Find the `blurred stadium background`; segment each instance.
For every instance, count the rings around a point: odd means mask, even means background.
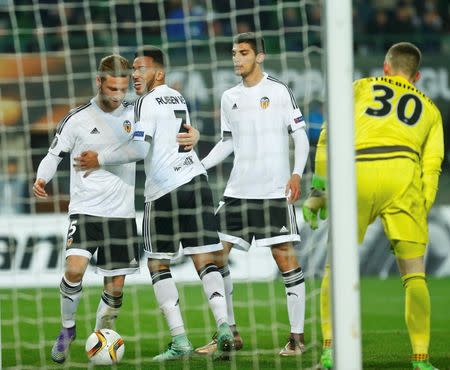
[[[322,0],[283,1],[271,0],[133,0],[64,0],[0,0],[0,287],[38,285],[57,286],[62,272],[62,251],[66,229],[65,216],[69,199],[69,161],[61,163],[58,174],[48,186],[49,200],[36,202],[30,193],[37,166],[46,153],[57,124],[70,109],[86,102],[95,94],[94,78],[100,57],[117,52],[131,60],[137,45],[152,44],[162,47],[168,57],[168,84],[182,92],[190,105],[191,119],[203,135],[197,149],[202,159],[219,138],[220,124],[219,119],[220,97],[223,91],[238,82],[231,69],[231,36],[237,33],[249,31],[263,32],[268,52],[265,69],[290,85],[306,118],[311,146],[311,159],[324,117],[325,77],[323,68],[322,19]],[[417,84],[440,108],[444,123],[446,152],[437,200],[430,214],[430,246],[427,257],[427,271],[438,277],[450,275],[450,94],[450,6],[448,0],[354,0],[353,14],[354,30],[354,78],[380,74],[385,51],[392,43],[407,40],[415,43],[423,50],[422,80]],[[361,274],[384,277],[397,274],[394,258],[389,254],[388,243],[378,223],[370,229],[361,252]],[[320,276],[325,258],[326,224],[313,233],[301,223],[303,246],[299,257],[308,277]],[[234,259],[236,275],[239,279],[266,279],[278,276],[272,265],[266,269],[245,265],[239,270],[239,261]],[[232,162],[232,157],[209,174],[216,197],[220,196]],[[143,167],[141,163],[137,176],[136,209],[143,210]],[[312,160],[304,177],[303,198],[307,195],[312,166]],[[12,320],[2,324],[14,326],[16,318]],[[129,100],[135,98],[130,88]],[[313,289],[311,297],[317,296]]]

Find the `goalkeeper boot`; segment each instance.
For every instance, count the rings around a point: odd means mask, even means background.
[[[217,350],[215,354],[215,358],[218,359],[228,360],[231,354],[235,348],[234,337],[229,325],[226,323],[222,323],[219,327],[217,333]]]
[[[193,347],[189,340],[187,339],[186,335],[182,334],[183,335],[178,335],[174,337],[172,342],[168,345],[168,349],[153,358],[153,361],[163,361],[180,359],[189,358],[193,351]]]
[[[293,334],[291,334],[286,345],[285,346],[279,353],[280,356],[297,356],[302,355],[303,352],[305,352],[305,347],[303,341],[303,334],[300,334],[300,339],[296,338]]]
[[[73,327],[69,328],[62,328],[59,335],[56,340],[52,348],[51,354],[52,360],[58,363],[64,363],[68,354],[70,345],[76,337],[76,329],[74,325]]]
[[[217,351],[217,331],[213,336],[211,341],[205,345],[196,349],[195,348],[195,353],[202,355],[211,355]],[[243,347],[243,340],[238,331],[233,331],[234,340],[235,346],[235,351],[240,351]]]
[[[422,361],[412,361],[412,368],[415,370],[439,370],[433,366],[428,360],[424,360]]]
[[[324,348],[320,359],[320,368],[325,369],[332,369],[333,365],[333,352],[332,348]]]

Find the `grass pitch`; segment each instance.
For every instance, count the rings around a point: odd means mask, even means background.
[[[285,343],[289,332],[283,285],[281,281],[262,283],[236,283],[234,289],[235,313],[244,341],[244,349],[227,362],[218,362],[206,357],[194,357],[188,360],[157,364],[151,362],[152,357],[162,351],[170,340],[165,322],[156,304],[151,286],[127,286],[124,295],[124,302],[121,313],[117,321],[117,331],[124,337],[126,348],[123,362],[112,368],[121,369],[258,369],[310,369],[316,367],[321,349],[321,338],[319,322],[319,281],[308,281],[307,320],[305,330],[308,351],[300,358],[280,358],[277,353]],[[62,365],[51,363],[50,350],[60,326],[58,287],[51,289],[28,289],[0,290],[1,310],[2,369],[79,369],[94,368],[87,361],[84,351],[84,343],[95,322],[95,313],[101,289],[97,287],[85,288],[77,316],[77,338],[72,345],[69,359]],[[410,345],[403,317],[403,290],[399,277],[382,280],[374,278],[362,278],[362,295],[363,369],[409,369]],[[430,352],[433,364],[440,369],[450,369],[450,296],[449,291],[450,279],[429,278],[429,285],[432,303],[431,342]],[[179,285],[180,301],[189,337],[195,347],[205,344],[214,332],[214,321],[211,316],[200,285]]]

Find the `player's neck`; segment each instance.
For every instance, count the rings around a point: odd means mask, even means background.
[[[243,78],[243,85],[246,87],[252,87],[258,84],[264,77],[263,71],[259,68],[255,68],[255,70],[253,71],[248,75]]]

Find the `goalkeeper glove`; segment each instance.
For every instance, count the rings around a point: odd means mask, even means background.
[[[323,177],[317,175],[313,175],[311,191],[307,199],[303,205],[303,214],[305,222],[307,222],[313,230],[318,229],[318,221],[317,217],[318,213],[321,220],[327,219],[327,206],[326,183],[326,179]]]

